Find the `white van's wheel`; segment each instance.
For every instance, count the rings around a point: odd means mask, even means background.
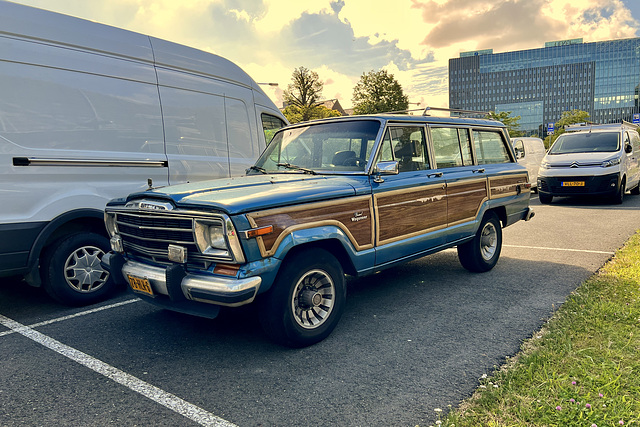
[[[463,267],[472,272],[485,272],[490,270],[494,267],[498,260],[501,252],[502,240],[502,231],[499,219],[495,213],[490,212],[485,215],[481,224],[473,240],[457,247],[458,257]]]
[[[261,306],[261,317],[263,329],[277,343],[292,347],[302,347],[311,345],[324,339],[333,331],[343,313],[346,297],[346,287],[342,267],[335,257],[325,250],[315,248],[296,253],[286,258],[270,291],[266,294]]]
[[[621,183],[620,187],[611,200],[613,204],[622,204],[624,199],[624,194],[626,190],[625,180],[623,179]]]
[[[100,264],[101,257],[109,250],[109,242],[106,237],[91,232],[73,234],[53,244],[46,250],[41,264],[43,283],[44,288],[51,297],[62,303],[70,305],[85,305],[97,302],[105,298],[114,288],[113,280],[109,280],[109,273],[103,269]]]

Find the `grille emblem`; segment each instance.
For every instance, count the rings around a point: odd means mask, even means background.
[[[141,200],[143,201],[136,201],[127,203],[125,207],[130,208],[145,210],[161,211],[165,211],[172,210],[173,206],[169,203],[165,202],[149,201]]]
[[[571,163],[570,168],[577,168],[579,167],[579,163],[576,161],[575,161]]]

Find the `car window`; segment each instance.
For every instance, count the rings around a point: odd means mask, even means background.
[[[579,132],[577,133],[564,133],[557,139],[549,151],[549,154],[583,153],[588,152],[614,152],[620,149],[620,132]]]
[[[256,169],[266,172],[297,173],[302,171],[311,172],[363,172],[374,145],[375,140],[380,127],[380,122],[373,120],[358,120],[346,121],[336,122],[316,123],[303,126],[291,127],[280,130],[274,135],[273,139],[256,163]]]
[[[422,170],[429,169],[429,165],[426,147],[426,139],[423,127],[413,126],[389,126],[383,139],[378,161],[389,161],[394,160],[398,161],[398,166],[399,172]]]
[[[511,159],[508,150],[502,137],[500,132],[496,131],[474,130],[473,134],[474,138],[474,146],[478,164],[510,163]]]
[[[514,151],[516,155],[516,158],[523,158],[525,153],[523,140],[516,140],[514,143]]]
[[[434,154],[437,168],[443,168],[467,165],[472,165],[472,160],[469,134],[467,129],[462,129],[443,127],[431,128],[431,133],[434,149]]]
[[[276,131],[286,125],[284,121],[283,122],[280,118],[264,113],[261,116],[261,117],[266,144],[268,145],[273,137]]]

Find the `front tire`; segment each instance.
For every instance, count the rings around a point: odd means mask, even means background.
[[[494,267],[498,260],[501,252],[502,240],[502,229],[499,219],[495,213],[490,212],[485,215],[481,224],[473,240],[457,247],[458,257],[463,267],[472,272],[485,272],[490,270]]]
[[[270,291],[266,294],[261,307],[261,322],[264,330],[271,339],[282,345],[292,347],[305,347],[316,343],[326,338],[334,329],[343,313],[346,299],[346,289],[343,269],[335,257],[323,249],[315,248],[296,253],[286,258]]]
[[[626,187],[624,179],[621,183],[620,187],[613,197],[612,198],[611,202],[614,204],[622,204],[624,199],[624,195],[626,190]]]
[[[540,192],[538,192],[538,196],[541,203],[544,204],[549,204],[552,202],[553,198],[554,197],[548,194],[544,194]]]
[[[114,290],[115,286],[108,273],[99,265],[102,257],[109,249],[109,242],[106,237],[92,232],[85,232],[70,235],[52,244],[44,253],[41,266],[43,286],[48,294],[57,301],[67,305],[79,306],[92,304],[104,299]]]

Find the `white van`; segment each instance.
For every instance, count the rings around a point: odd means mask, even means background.
[[[631,194],[640,194],[640,137],[637,126],[630,123],[624,122],[604,125],[588,124],[571,125],[566,128],[566,132],[559,136],[543,159],[538,177],[538,190],[541,203],[551,203],[554,196],[604,196],[610,198],[613,203],[622,204],[626,190],[630,190]]]
[[[87,304],[106,297],[112,286],[107,274],[100,266],[100,259],[109,246],[104,226],[103,211],[108,200],[150,187],[243,174],[265,148],[270,131],[286,124],[286,119],[254,81],[240,68],[224,58],[170,42],[81,19],[3,1],[0,5],[0,176],[0,276],[23,275],[32,286],[43,286],[56,300],[70,304]]]
[[[542,139],[534,137],[517,137],[515,138],[510,138],[516,155],[517,162],[526,167],[529,175],[529,180],[532,187],[532,190],[537,191],[537,179],[538,173],[542,160],[546,153]]]

